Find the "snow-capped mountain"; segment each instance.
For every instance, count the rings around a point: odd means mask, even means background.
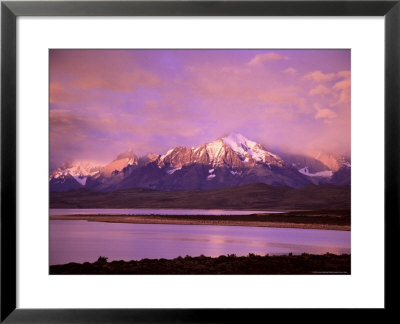
[[[350,184],[350,162],[343,157],[338,155],[321,154],[317,157],[285,154],[277,154],[268,150],[260,144],[250,140],[240,134],[234,133],[196,147],[189,148],[180,146],[169,150],[164,155],[151,154],[138,158],[131,150],[121,154],[113,161],[89,175],[81,185],[98,190],[116,190],[137,187],[143,187],[162,190],[181,190],[198,189],[202,190],[256,183],[264,183],[272,185],[283,185],[293,187],[299,187],[310,184]],[[322,161],[328,161],[330,166],[325,165]]]
[[[72,161],[64,163],[58,168],[54,170],[50,173],[50,178],[58,178],[64,175],[69,174],[75,177],[83,177],[92,176],[96,174],[101,170],[102,166],[97,163],[86,161]]]
[[[300,173],[276,154],[267,150],[261,145],[248,139],[240,134],[232,134],[198,146],[190,148],[180,146],[172,149],[160,156],[153,155],[151,159],[147,159],[147,164],[135,166],[130,166],[124,169],[117,182],[116,177],[101,184],[101,190],[112,190],[136,187],[146,187],[164,190],[211,189],[260,182],[277,185],[285,185],[293,187],[302,186],[313,183],[308,178]]]
[[[261,145],[249,140],[240,134],[230,134],[230,135],[202,145],[196,148],[192,148],[178,147],[168,151],[166,154],[161,156],[158,163],[159,167],[169,167],[175,169],[181,168],[186,165],[196,164],[209,165],[213,167],[225,167],[236,168],[251,167],[257,164],[262,164],[270,166],[273,165],[281,167],[285,166],[285,162],[278,156],[264,149]]]
[[[134,154],[132,150],[129,150],[125,152],[118,155],[114,160],[103,167],[100,172],[93,176],[88,179],[86,186],[88,188],[92,188],[102,190],[110,186],[117,184],[123,180],[127,172],[132,169],[137,167],[139,163],[138,157]]]
[[[103,167],[98,175],[99,176],[103,176],[108,177],[114,174],[112,173],[117,174],[125,168],[132,165],[138,165],[138,161],[139,161],[138,157],[134,154],[132,150],[129,150],[125,152],[118,155],[116,159],[111,162]]]
[[[312,154],[314,155],[314,159],[320,162],[329,169],[325,170],[308,174],[309,176],[314,177],[320,181],[317,183],[327,183],[337,185],[350,185],[351,181],[351,163],[349,159],[344,156],[337,153],[327,152],[319,152]],[[307,170],[305,167],[304,169],[298,171],[306,174]]]
[[[351,167],[350,161],[345,157],[342,155],[336,153],[328,152],[323,152],[319,151],[321,152],[314,152],[313,154],[315,159],[319,161],[325,165],[331,170],[333,171],[337,171],[343,167]]]
[[[314,184],[350,184],[350,176],[351,164],[349,159],[344,156],[337,153],[319,151],[315,153],[315,151],[308,154],[296,154],[285,152],[281,152],[280,155],[286,162],[297,168],[299,172],[311,178]]]
[[[255,142],[251,141],[240,134],[230,134],[230,135],[221,139],[228,146],[235,152],[244,159],[244,162],[254,161],[255,162],[264,163],[268,165],[284,166],[286,164],[280,157],[275,154],[268,151],[259,144]]]
[[[102,166],[97,163],[86,161],[70,161],[64,163],[58,168],[52,171],[49,178],[50,184],[50,191],[66,191],[72,189],[77,189],[85,186],[87,181],[88,177],[93,177],[100,173]]]

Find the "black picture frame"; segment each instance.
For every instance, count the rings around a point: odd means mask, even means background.
[[[16,185],[16,137],[17,133],[16,118],[16,19],[20,16],[384,16],[385,20],[385,184],[385,306],[383,310],[377,310],[381,316],[383,312],[396,311],[397,303],[396,296],[399,281],[395,261],[398,254],[400,226],[399,209],[399,158],[400,154],[399,139],[400,117],[400,1],[273,1],[92,1],[88,2],[64,1],[2,1],[1,6],[1,318],[1,322],[10,323],[140,323],[146,322],[167,323],[198,323],[202,322],[223,323],[243,322],[243,318],[247,318],[249,323],[262,320],[279,310],[265,309],[100,309],[16,309]],[[300,315],[305,313],[301,310],[293,310]]]

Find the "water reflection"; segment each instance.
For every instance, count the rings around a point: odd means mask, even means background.
[[[227,226],[192,225],[136,224],[128,224],[92,222],[81,220],[51,220],[50,225],[50,264],[59,264],[71,262],[94,262],[100,255],[108,257],[109,261],[116,260],[139,260],[145,258],[173,258],[186,255],[195,256],[203,254],[207,256],[216,256],[229,254],[244,255],[251,253],[263,255],[268,254],[299,254],[303,253],[322,254],[329,252],[337,254],[350,253],[350,231],[345,231],[281,228]]]

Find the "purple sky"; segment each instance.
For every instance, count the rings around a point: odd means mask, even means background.
[[[281,147],[301,152],[306,152],[315,149],[333,150],[350,155],[350,50],[50,50],[50,165],[52,169],[65,160],[91,160],[104,163],[112,160],[121,152],[131,149],[139,156],[148,153],[164,153],[169,149],[179,145],[194,147],[232,132],[237,132],[268,147]]]

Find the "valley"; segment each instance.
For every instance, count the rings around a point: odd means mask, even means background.
[[[81,189],[64,192],[50,192],[50,208],[174,208],[197,209],[221,209],[252,210],[300,210],[333,209],[350,209],[351,186],[313,185],[297,188],[293,188],[285,186],[275,186],[258,183],[248,185],[229,187],[211,190],[196,190],[166,191],[154,190],[146,188],[135,188],[124,190],[105,192],[93,190]]]

